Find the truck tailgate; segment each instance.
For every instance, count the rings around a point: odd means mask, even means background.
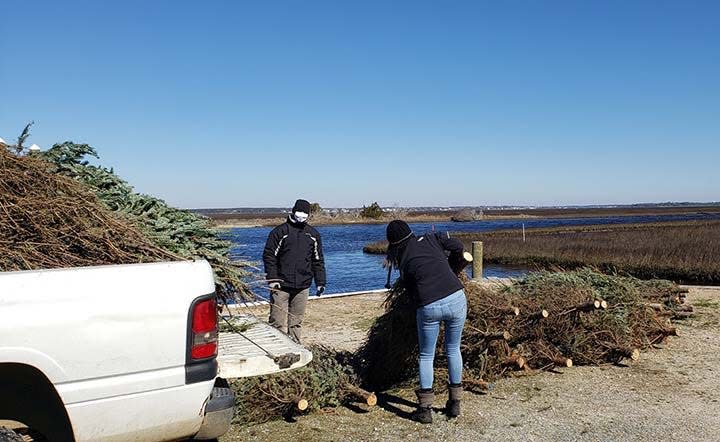
[[[312,360],[312,353],[275,328],[251,315],[237,315],[232,318],[232,325],[236,331],[220,333],[218,353],[219,376],[228,379],[271,374],[304,366]]]

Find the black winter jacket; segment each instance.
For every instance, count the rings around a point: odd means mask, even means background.
[[[270,232],[263,253],[263,259],[267,280],[280,279],[282,287],[297,289],[310,288],[313,277],[317,286],[326,286],[326,277],[324,259],[320,234],[316,229],[304,223],[296,223],[289,219],[284,223],[278,226]]]
[[[450,237],[449,232],[437,233],[429,233],[419,237],[411,236],[400,257],[399,268],[402,281],[414,296],[418,307],[424,306],[443,298],[464,288],[462,284],[451,268],[445,251],[449,251],[451,255],[463,254],[463,245],[459,240]]]

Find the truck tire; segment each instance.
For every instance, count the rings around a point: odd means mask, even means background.
[[[13,431],[5,427],[0,427],[0,442],[23,442],[23,438]]]
[[[74,439],[71,425],[64,406],[54,387],[42,373],[31,367],[18,364],[0,364],[0,418],[20,422],[26,426],[34,433],[54,442],[72,442]]]
[[[0,391],[4,392],[4,403],[0,404],[0,409],[3,415],[27,425],[30,429],[39,433],[49,440],[61,442],[70,442],[74,440],[62,405],[47,389],[37,385],[20,384],[8,384],[0,383]]]

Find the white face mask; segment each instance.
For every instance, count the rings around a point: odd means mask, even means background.
[[[309,216],[307,213],[297,211],[299,212],[293,212],[293,218],[298,222],[302,223],[306,222]]]

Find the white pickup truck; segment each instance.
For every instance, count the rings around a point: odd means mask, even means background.
[[[220,376],[239,377],[275,372],[305,365],[313,357],[310,353],[267,324],[258,321],[244,336],[233,334],[218,336],[218,319],[212,272],[206,261],[176,262],[0,273],[0,426],[10,423],[21,427],[32,436],[54,441],[167,441],[191,438],[208,440],[218,437],[228,430],[234,407],[234,395]],[[0,442],[13,439],[0,430]]]

